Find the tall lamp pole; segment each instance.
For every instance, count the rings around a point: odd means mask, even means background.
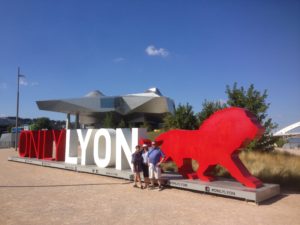
[[[19,85],[20,77],[25,77],[25,76],[20,74],[20,67],[18,67],[17,82],[17,99],[16,114],[16,124],[15,139],[15,151],[17,151],[18,141],[18,125],[19,109]]]

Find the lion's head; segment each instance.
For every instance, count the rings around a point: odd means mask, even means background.
[[[212,144],[217,148],[219,147],[229,153],[233,153],[242,147],[244,147],[250,143],[253,139],[258,138],[264,133],[264,129],[259,123],[254,115],[247,110],[242,108],[234,107],[230,107],[216,112],[207,119],[202,125],[199,129],[203,133],[208,135],[210,140],[212,140]]]

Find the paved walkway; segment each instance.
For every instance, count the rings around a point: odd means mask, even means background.
[[[133,189],[132,184],[124,180],[37,166],[7,161],[8,156],[16,155],[13,149],[0,149],[0,224],[31,224],[123,224],[231,224],[247,224],[266,225],[270,224],[295,225],[300,224],[300,193],[285,193],[258,206],[253,203],[248,203],[244,201],[175,189],[166,189],[160,192],[156,190],[147,190]]]

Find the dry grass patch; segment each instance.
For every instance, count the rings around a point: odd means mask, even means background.
[[[283,187],[287,187],[296,191],[300,191],[300,156],[291,155],[287,153],[275,152],[267,153],[257,152],[243,152],[239,155],[241,160],[250,172],[265,183],[274,183],[279,184]],[[230,175],[226,169],[220,166],[217,166],[214,171],[214,175],[224,177],[230,177]],[[174,162],[167,162],[162,166],[165,171],[172,171],[177,172],[177,168]],[[198,167],[198,163],[193,160],[193,169],[196,171]]]
[[[242,161],[252,174],[260,179],[264,182],[268,183],[277,183],[282,186],[291,188],[296,189],[300,191],[300,156],[297,156],[286,153],[276,152],[269,153],[255,152],[243,152],[239,155]]]

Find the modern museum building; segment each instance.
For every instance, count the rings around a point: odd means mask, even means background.
[[[162,126],[163,118],[169,113],[174,113],[175,109],[174,101],[170,98],[162,95],[159,89],[155,88],[151,88],[142,93],[138,93],[116,96],[107,96],[99,91],[92,91],[85,96],[80,98],[49,100],[45,100],[37,101],[38,109],[55,112],[65,113],[67,118],[66,128],[70,128],[70,116],[75,116],[75,128],[100,128],[104,126],[108,116],[109,116],[111,120],[115,122],[115,126],[118,127],[121,122],[127,126],[132,127],[139,127],[146,124],[154,128],[159,128]]]

